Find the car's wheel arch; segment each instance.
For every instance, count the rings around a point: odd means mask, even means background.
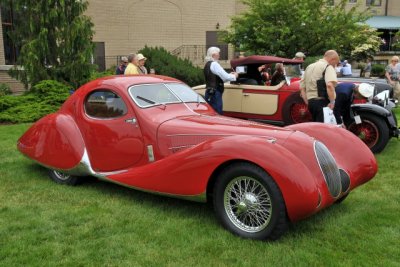
[[[223,171],[232,165],[239,163],[249,163],[264,170],[267,175],[271,177],[276,184],[282,195],[288,217],[290,221],[296,221],[307,216],[312,213],[314,209],[318,204],[320,200],[320,195],[314,178],[304,164],[298,160],[298,163],[304,166],[301,172],[303,181],[302,185],[303,189],[300,188],[298,182],[292,171],[291,174],[279,175],[279,171],[284,172],[285,168],[277,166],[268,165],[268,159],[263,163],[259,163],[254,160],[232,159],[219,164],[212,172],[208,180],[206,188],[207,203],[213,204],[213,191],[218,178]],[[308,195],[304,195],[304,187],[309,189]],[[303,207],[301,209],[297,208],[299,204]],[[292,161],[295,159],[291,158],[286,160]]]
[[[206,189],[207,195],[207,203],[212,203],[213,193],[214,187],[219,175],[228,167],[231,165],[239,163],[250,163],[262,168],[262,167],[255,163],[251,161],[240,159],[232,159],[222,163],[212,172],[208,181]]]

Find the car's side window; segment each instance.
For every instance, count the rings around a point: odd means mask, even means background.
[[[127,113],[127,107],[122,98],[110,90],[103,89],[101,90],[97,90],[89,94],[86,99],[84,105],[85,110],[86,114],[91,117],[105,119],[114,118],[122,116]]]

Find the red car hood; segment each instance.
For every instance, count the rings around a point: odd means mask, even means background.
[[[157,137],[158,139],[158,145],[161,153],[165,155],[182,150],[182,149],[189,148],[207,140],[212,139],[235,135],[261,136],[272,142],[282,143],[295,131],[263,124],[222,116],[216,116],[198,115],[196,116],[187,116],[179,117],[166,121],[159,126]]]

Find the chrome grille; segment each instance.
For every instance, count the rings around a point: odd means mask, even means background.
[[[324,177],[326,183],[329,191],[332,197],[336,198],[340,195],[342,186],[340,173],[335,161],[332,155],[324,144],[318,141],[315,141],[314,146],[317,160]]]

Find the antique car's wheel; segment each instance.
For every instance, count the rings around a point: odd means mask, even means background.
[[[290,96],[286,100],[282,109],[282,113],[283,121],[285,125],[295,124],[304,122],[308,122],[312,121],[312,118],[310,112],[308,111],[308,107],[304,102],[299,93],[295,93]]]
[[[285,204],[281,193],[278,187],[274,181],[264,170],[257,166],[250,163],[237,163],[229,166],[220,174],[215,185],[214,192],[214,206],[217,217],[225,228],[235,234],[245,238],[257,239],[261,240],[266,239],[274,240],[280,237],[286,229],[288,223]]]
[[[349,195],[349,193],[348,193],[346,194],[345,194],[340,198],[335,201],[335,204],[339,204],[343,202]]]
[[[360,113],[361,123],[357,124],[354,122],[347,126],[347,129],[352,132],[356,135],[370,148],[373,153],[379,153],[384,149],[388,142],[390,137],[389,134],[389,129],[386,123],[383,118],[379,118],[379,117],[373,114],[367,113]]]
[[[50,169],[49,171],[48,169],[48,173],[51,179],[56,182],[61,184],[72,185],[76,185],[80,183],[81,181],[80,177],[74,176],[68,174],[62,173],[62,172]]]

